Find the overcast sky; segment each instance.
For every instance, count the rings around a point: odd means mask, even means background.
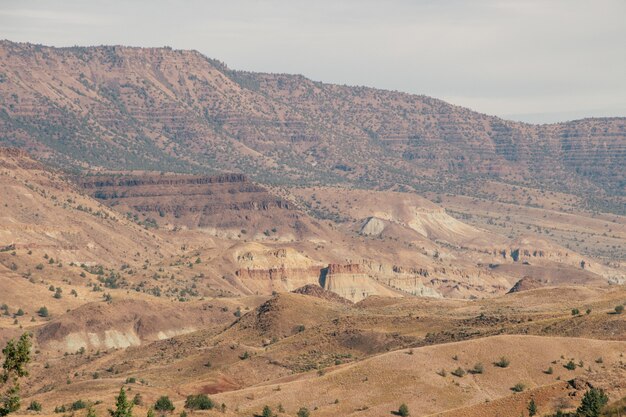
[[[222,1],[124,0],[89,1],[85,0],[0,0],[0,38],[59,46],[113,44],[140,46],[169,46],[181,49],[195,49],[236,69],[270,72],[298,73],[319,81],[384,88],[433,96],[486,113],[512,119],[536,122],[551,122],[591,116],[626,116],[626,0],[413,0],[321,0],[311,1],[287,0],[226,0]]]

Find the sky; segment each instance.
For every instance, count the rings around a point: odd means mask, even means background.
[[[60,46],[111,44],[148,47],[169,46],[178,49],[195,49],[209,57],[221,60],[234,69],[267,72],[302,74],[316,81],[353,85],[361,85],[432,96],[485,113],[527,122],[544,123],[603,116],[626,116],[626,0],[315,0],[230,0],[226,1],[196,0],[0,0],[0,39]]]

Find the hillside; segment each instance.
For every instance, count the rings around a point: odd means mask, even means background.
[[[242,172],[263,183],[288,184],[350,184],[363,187],[455,193],[483,197],[489,193],[484,188],[486,180],[570,193],[580,197],[579,207],[624,212],[626,149],[626,118],[584,120],[540,126],[512,122],[478,113],[431,98],[369,88],[341,86],[314,82],[301,76],[239,72],[194,51],[178,51],[167,48],[142,49],[116,46],[57,48],[3,41],[0,45],[0,143],[27,149],[41,158],[72,168],[98,167],[111,170],[145,169],[184,172]]]

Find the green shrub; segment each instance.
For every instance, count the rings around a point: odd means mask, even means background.
[[[87,405],[83,400],[80,399],[72,403],[70,409],[74,411],[84,409],[88,406]]]
[[[310,413],[308,409],[304,407],[301,407],[297,413],[297,417],[310,417]]]
[[[458,368],[452,371],[451,372],[452,375],[459,377],[459,378],[464,376],[466,372],[460,367],[458,367]]]
[[[188,409],[195,410],[208,410],[213,409],[216,405],[207,395],[203,394],[199,394],[197,395],[189,395],[186,399],[184,407]]]
[[[168,396],[161,396],[155,403],[154,408],[155,410],[163,412],[169,412],[174,411],[175,408],[172,402],[169,398]]]
[[[45,318],[49,317],[49,312],[47,308],[48,307],[42,306],[37,312],[37,313],[40,317],[44,317]]]
[[[565,364],[564,367],[569,370],[571,371],[576,369],[576,364],[571,360]]]
[[[408,407],[406,404],[401,404],[398,410],[398,415],[402,417],[407,417],[410,415]]]
[[[39,402],[32,400],[27,409],[28,410],[34,411],[38,412],[42,410],[42,406]]]
[[[614,310],[616,314],[622,314],[624,311],[624,305],[619,305],[617,306],[616,306]]]
[[[524,391],[525,387],[525,385],[521,383],[517,383],[510,389],[515,392],[520,392]]]

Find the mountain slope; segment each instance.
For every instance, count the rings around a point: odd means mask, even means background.
[[[177,51],[166,48],[147,49],[122,47],[55,48],[1,41],[0,54],[0,143],[29,149],[42,158],[73,167],[93,165],[108,169],[143,169],[206,173],[214,171],[245,172],[258,182],[295,184],[346,183],[368,188],[401,187],[405,189],[441,191],[480,195],[482,178],[565,191],[583,196],[587,207],[603,207],[615,211],[624,211],[626,151],[626,118],[590,119],[558,124],[538,126],[506,121],[427,97],[361,87],[350,87],[314,82],[301,76],[237,72],[194,51]]]

